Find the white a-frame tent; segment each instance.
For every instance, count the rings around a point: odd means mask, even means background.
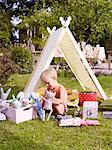
[[[39,60],[36,65],[24,90],[25,96],[27,97],[31,91],[36,91],[37,88],[39,84],[40,78],[41,75],[44,70],[48,68],[54,56],[54,54],[57,48],[60,48],[61,52],[72,71],[76,77],[83,89],[86,90],[96,91],[98,96],[99,97],[105,100],[107,97],[101,86],[93,72],[84,56],[77,43],[68,27],[64,27],[64,26],[55,31],[51,34],[50,35],[42,52]]]

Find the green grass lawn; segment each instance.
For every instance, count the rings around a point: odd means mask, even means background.
[[[110,119],[105,119],[102,117],[102,113],[100,110],[98,117],[99,122],[100,121],[101,125],[99,126],[68,127],[58,127],[57,123],[53,120],[49,120],[48,122],[43,122],[39,120],[38,119],[25,122],[17,125],[17,124],[11,122],[5,121],[1,121],[0,124],[0,150],[53,150],[112,150],[112,120]],[[14,76],[10,78],[7,84],[8,87],[12,85],[12,93],[16,93],[23,89],[26,83],[29,76],[30,75],[14,75]],[[74,89],[82,90],[79,84],[76,80],[72,80],[72,76],[68,75],[65,77],[64,75],[60,75],[59,78],[59,82],[63,84],[66,87],[70,87]],[[98,79],[102,85],[103,88],[108,96],[112,96],[112,76],[99,76]]]

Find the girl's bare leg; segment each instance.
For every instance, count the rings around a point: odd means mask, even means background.
[[[54,105],[54,110],[55,110],[57,114],[63,115],[65,111],[64,105],[62,104],[58,104],[60,105]]]

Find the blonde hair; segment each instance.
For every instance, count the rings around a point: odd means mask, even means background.
[[[41,75],[41,77],[40,77],[42,82],[44,82],[45,78],[47,77],[51,78],[55,80],[57,80],[57,73],[55,69],[53,68],[49,68],[45,70],[44,71]]]

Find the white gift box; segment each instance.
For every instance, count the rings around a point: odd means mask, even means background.
[[[83,118],[97,118],[98,116],[98,102],[96,101],[84,101],[83,108]]]
[[[26,107],[16,109],[11,107],[7,107],[4,112],[5,116],[6,116],[7,120],[15,122],[16,124],[21,123],[26,121],[31,120],[35,118],[37,118],[37,112],[34,108],[30,108]]]

